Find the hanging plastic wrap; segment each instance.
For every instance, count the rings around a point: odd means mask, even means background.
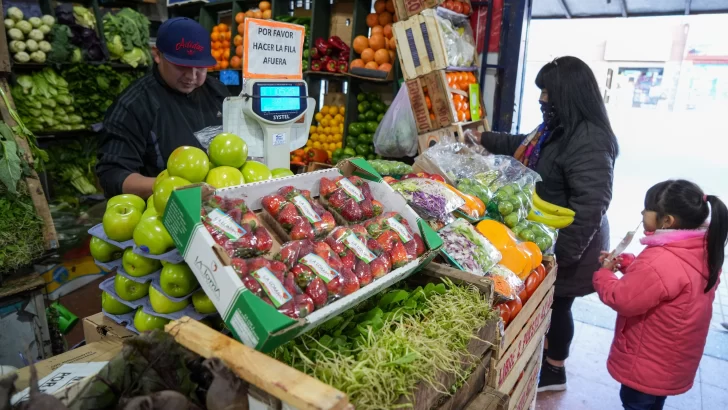
[[[447,62],[449,67],[470,67],[474,65],[476,56],[475,49],[475,43],[472,30],[468,16],[454,12],[439,6],[436,10],[436,15],[440,28],[447,53]]]

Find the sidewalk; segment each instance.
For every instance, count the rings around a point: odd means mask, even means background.
[[[536,410],[595,410],[622,409],[619,393],[620,385],[612,379],[605,367],[614,331],[576,320],[575,337],[567,364],[568,391],[562,392],[547,392],[538,394]],[[690,391],[680,396],[668,397],[665,409],[715,410],[728,408],[728,380],[725,375],[728,374],[728,361],[705,355],[701,361],[700,368],[693,387]]]

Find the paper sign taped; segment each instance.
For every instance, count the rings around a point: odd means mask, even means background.
[[[106,366],[107,362],[90,362],[86,363],[78,363],[64,364],[50,374],[39,381],[39,392],[51,395],[58,391],[69,387],[87,377],[95,375]],[[21,401],[29,399],[29,387],[12,396],[11,403],[13,405]]]
[[[302,79],[302,59],[305,30],[303,26],[259,19],[247,18],[245,22],[245,33],[243,47],[245,56],[255,56],[255,58],[243,58],[243,76],[247,79]]]

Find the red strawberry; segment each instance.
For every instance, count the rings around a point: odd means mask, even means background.
[[[373,210],[375,216],[381,215],[381,214],[383,211],[383,206],[380,202],[376,200],[372,200]]]
[[[344,266],[341,260],[337,255],[332,252],[329,257],[327,262],[330,267],[334,270],[338,272],[344,269]]]
[[[287,270],[287,269],[286,265],[282,262],[278,261],[271,261],[270,264],[270,270],[277,276],[281,275],[280,276],[280,280],[283,281],[283,277]]]
[[[312,200],[311,191],[309,190],[301,190],[300,193],[303,196],[310,202],[314,202]]]
[[[315,237],[318,238],[325,236],[331,227],[321,220],[317,222],[313,223],[312,227],[313,231]]]
[[[396,268],[403,266],[409,262],[408,255],[406,250],[403,245],[400,241],[395,241],[391,251],[390,250],[390,255],[393,267]]]
[[[301,244],[299,252],[299,258],[313,252],[313,246],[314,246],[312,241],[307,239],[302,241],[301,240]]]
[[[234,249],[240,253],[246,253],[246,251],[252,250],[254,245],[255,239],[253,232],[248,232],[236,240],[231,242],[231,244],[234,248]]]
[[[354,199],[350,199],[345,202],[343,207],[340,211],[343,218],[351,222],[355,222],[361,220],[363,216],[362,210]]]
[[[259,269],[264,268],[264,267],[269,269],[270,267],[270,261],[267,260],[261,257],[255,257],[257,258],[250,259],[247,261],[248,265],[248,269],[250,272],[254,272]]]
[[[320,187],[319,189],[321,197],[328,198],[337,188],[336,184],[332,181],[325,177],[320,178]]]
[[[258,227],[254,232],[254,236],[256,240],[255,243],[255,249],[261,254],[267,253],[272,247],[272,239],[270,235],[266,229],[262,227]]]
[[[325,211],[320,215],[321,219],[321,222],[328,228],[325,230],[330,231],[334,227],[336,226],[336,222],[333,216],[334,215],[327,211]]]
[[[356,275],[352,272],[348,270],[344,270],[344,271],[340,273],[342,277],[342,294],[347,295],[351,294],[357,291],[360,287],[359,281]]]
[[[301,245],[301,241],[293,241],[289,242],[282,246],[279,252],[274,258],[284,263],[288,268],[292,267],[295,263],[298,257],[298,253],[300,249]]]
[[[416,253],[418,257],[425,253],[426,249],[426,247],[422,238],[419,234],[415,234],[413,235],[413,239],[412,241],[416,243]]]
[[[336,242],[333,238],[329,237],[326,241],[329,245],[333,252],[340,256],[343,256],[346,252],[347,249],[345,245],[341,242]]]
[[[273,195],[264,196],[261,200],[262,205],[267,212],[274,217],[277,217],[278,214],[282,205],[286,202],[284,197],[280,195],[275,194]]]
[[[248,273],[248,269],[247,262],[243,259],[234,257],[231,261],[231,266],[236,273],[240,276],[245,275]]]
[[[357,259],[352,251],[348,250],[345,254],[345,255],[341,257],[342,264],[345,269],[353,270]]]
[[[286,290],[292,295],[296,295],[302,293],[296,283],[294,275],[292,273],[288,273],[284,278],[283,285]]]
[[[281,209],[278,214],[276,218],[278,222],[286,228],[290,228],[294,225],[296,221],[300,220],[301,218],[295,205],[291,203],[286,203]]]
[[[250,233],[253,230],[249,224],[245,223],[241,224],[240,225],[240,226],[244,232]]]
[[[309,284],[316,276],[312,270],[304,265],[299,263],[290,270],[294,277],[296,283],[301,289],[305,289]]]
[[[303,318],[309,315],[315,310],[314,303],[313,299],[309,296],[304,294],[294,296],[293,302],[295,306],[295,310],[298,318]]]
[[[326,261],[329,259],[330,251],[331,253],[331,248],[324,242],[315,242],[314,245],[314,253]]]
[[[218,195],[214,195],[207,201],[206,206],[210,207],[211,208],[221,208],[224,201],[224,198]]]
[[[278,190],[278,194],[284,197],[286,197],[291,194],[297,195],[299,192],[295,187],[291,186],[284,186]]]
[[[380,254],[384,251],[380,245],[376,240],[372,239],[368,239],[366,243],[368,249],[376,254]]]
[[[321,278],[315,277],[309,284],[306,288],[305,293],[313,299],[314,305],[318,308],[325,306],[328,299],[328,291],[325,284]]]
[[[368,235],[366,228],[364,228],[364,226],[357,224],[358,225],[353,225],[348,228],[353,231],[360,239],[367,237]]]
[[[315,201],[311,201],[310,203],[313,210],[316,214],[320,216],[325,212],[326,212],[324,207],[319,203]]]
[[[259,283],[250,275],[246,275],[241,276],[241,281],[246,288],[258,296],[263,296],[263,290]]]
[[[299,317],[297,312],[296,311],[295,301],[289,301],[280,306],[277,310],[281,313],[285,315],[294,319],[298,318]]]
[[[391,230],[387,230],[380,235],[376,240],[384,251],[391,252],[395,243],[401,243],[399,237],[395,232]]]
[[[294,240],[311,239],[315,238],[315,234],[312,225],[306,221],[301,218],[295,223],[291,229],[290,234],[291,239]]]
[[[237,198],[229,198],[224,204],[226,208],[226,212],[228,212],[234,209],[237,209],[244,213],[248,211],[248,208],[243,199]]]
[[[250,225],[251,229],[256,229],[259,225],[260,227],[260,223],[257,217],[254,212],[250,211],[247,211],[242,217],[242,223]]]
[[[377,238],[388,228],[381,223],[381,218],[377,218],[376,220],[369,221],[365,223],[365,227],[370,237]]]
[[[373,205],[371,200],[367,198],[366,198],[360,202],[359,203],[363,216],[363,219],[369,219],[374,217],[375,215],[373,208]]]
[[[362,192],[363,196],[368,199],[373,199],[373,196],[372,196],[370,187],[368,183],[365,182],[359,187]]]
[[[410,241],[403,244],[409,260],[413,260],[417,258],[417,246],[415,241],[414,240],[410,240]]]
[[[339,211],[344,205],[346,201],[350,199],[349,197],[343,189],[338,189],[327,199],[331,207]]]
[[[369,284],[373,279],[372,273],[369,265],[362,260],[358,260],[355,267],[354,271],[353,271],[359,280],[360,286],[363,287]]]
[[[372,261],[369,266],[371,270],[371,273],[374,279],[380,278],[388,273],[387,264],[388,258],[387,254],[384,254]]]
[[[347,178],[351,183],[358,187],[361,187],[365,182],[360,177],[356,176],[351,176]]]
[[[336,297],[340,295],[343,287],[342,282],[342,275],[338,275],[329,281],[326,285],[329,296]]]
[[[228,216],[230,216],[235,223],[239,225],[241,224],[241,222],[243,214],[242,210],[241,210],[237,208],[233,208],[227,212]]]

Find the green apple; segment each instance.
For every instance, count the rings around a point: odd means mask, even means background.
[[[139,255],[133,252],[132,248],[127,248],[124,252],[122,259],[122,267],[127,274],[134,277],[141,277],[150,274],[160,269],[161,265],[160,261]]]
[[[205,182],[217,189],[239,185],[245,184],[245,181],[240,170],[229,166],[220,166],[210,170],[206,178]]]
[[[154,208],[154,195],[150,195],[146,202],[146,210],[149,210],[150,208]]]
[[[271,174],[273,179],[275,179],[289,176],[293,176],[294,174],[290,169],[284,168],[276,168],[271,170]]]
[[[148,207],[144,212],[142,215],[142,220],[146,219],[150,217],[158,216],[158,214],[154,205],[152,203],[151,207]]]
[[[134,243],[139,247],[153,255],[160,255],[166,252],[170,249],[174,247],[174,243],[167,230],[162,223],[161,217],[157,216],[150,216],[141,220],[135,229],[133,235]]]
[[[170,176],[167,170],[166,169],[161,172],[158,175],[155,180],[153,187],[153,191],[156,190],[157,187],[159,183]]]
[[[117,295],[124,300],[129,301],[133,301],[141,298],[147,295],[149,291],[150,285],[149,283],[142,283],[136,282],[121,275],[117,274],[114,281],[114,289]]]
[[[189,299],[185,299],[180,302],[175,302],[153,287],[149,287],[149,300],[152,307],[155,312],[163,314],[170,314],[184,309],[189,303]]]
[[[241,138],[234,134],[228,133],[221,133],[214,137],[210,143],[208,150],[210,161],[216,166],[228,166],[236,168],[242,167],[246,160],[248,155],[248,148],[246,142]]]
[[[268,180],[272,179],[270,171],[267,166],[259,162],[253,161],[247,161],[241,169],[244,178],[246,183]]]
[[[170,319],[154,316],[143,312],[142,308],[139,308],[136,313],[134,317],[134,325],[137,330],[141,332],[145,332],[155,330],[160,330],[164,329],[165,325],[170,322]]]
[[[110,294],[104,291],[101,296],[102,300],[101,304],[104,311],[110,314],[115,315],[120,315],[128,313],[134,310],[130,307],[122,303],[115,298]]]
[[[106,209],[108,210],[115,205],[119,204],[123,204],[130,205],[142,212],[146,209],[146,204],[144,200],[140,197],[136,195],[130,194],[122,194],[113,197],[108,200]]]
[[[193,294],[191,298],[194,308],[200,313],[205,314],[209,314],[217,312],[217,311],[213,303],[205,293],[202,289]]]
[[[103,240],[96,237],[92,237],[90,243],[90,252],[92,257],[96,260],[104,263],[112,261],[118,259],[122,256],[123,250],[120,248],[108,243]]]
[[[123,242],[132,239],[134,230],[141,219],[142,211],[134,207],[127,204],[118,204],[106,209],[102,219],[102,223],[105,234],[111,239],[118,242]]]
[[[186,263],[183,262],[178,264],[167,263],[162,269],[160,277],[160,284],[163,291],[168,295],[174,297],[181,297],[187,295],[191,292],[198,286],[198,282],[194,274]]]
[[[190,184],[190,181],[180,177],[169,177],[161,181],[154,191],[154,204],[158,215],[163,215],[165,210],[166,205],[172,193],[176,188]]]
[[[203,182],[210,168],[209,160],[205,152],[198,148],[187,146],[183,146],[174,150],[168,159],[167,166],[167,170],[170,176],[175,176],[183,178],[193,183]]]

